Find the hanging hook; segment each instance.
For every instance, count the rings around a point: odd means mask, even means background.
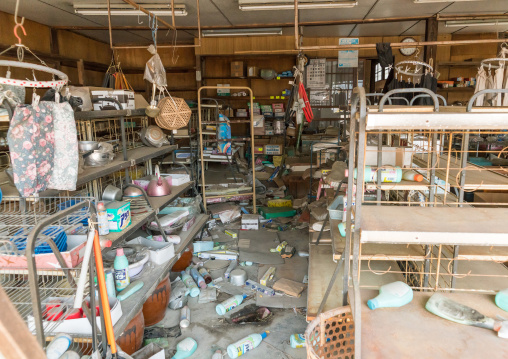
[[[143,21],[140,21],[140,15],[138,15],[138,24],[143,24]],[[141,11],[140,9],[140,5],[138,5],[138,10]]]
[[[17,0],[16,3],[14,18],[16,26],[17,25],[21,25],[21,27],[24,23],[25,17],[23,17],[21,18],[21,22],[18,21],[18,16],[19,0]]]
[[[16,24],[14,28],[14,34],[15,36],[18,40],[18,45],[22,45],[22,42],[20,37],[17,33],[18,28],[21,28],[23,32],[24,36],[26,36],[27,35],[25,30],[22,24]]]

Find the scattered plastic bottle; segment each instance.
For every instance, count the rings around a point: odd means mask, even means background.
[[[261,343],[263,339],[267,337],[268,331],[259,334],[255,333],[248,336],[232,344],[227,347],[227,352],[230,358],[234,359],[245,354],[245,353],[254,349]]]
[[[199,273],[195,268],[189,268],[191,267],[187,268],[186,272],[191,275],[194,280],[198,285],[199,287],[203,289],[206,288],[206,283],[202,276]]]
[[[127,259],[124,253],[123,248],[118,248],[116,252],[116,256],[114,261],[115,279],[115,284],[116,290],[120,292],[127,287],[130,283],[129,268],[129,264]]]
[[[245,295],[236,295],[229,298],[216,306],[216,310],[217,314],[222,315],[240,305],[247,296]]]
[[[496,294],[495,298],[495,302],[498,307],[508,312],[508,289],[504,289]]]
[[[191,276],[184,271],[181,272],[181,277],[184,284],[185,284],[189,291],[189,295],[192,297],[196,297],[199,295],[200,291],[198,287],[194,281]]]
[[[213,355],[211,359],[222,359],[223,357],[221,350],[217,350]]]
[[[183,328],[187,328],[190,324],[190,319],[191,315],[190,314],[190,310],[188,306],[184,306],[181,310],[180,319],[180,327]]]
[[[419,174],[414,171],[403,171],[402,178],[402,179],[410,181],[418,182],[422,182],[423,180],[423,175]]]
[[[198,271],[201,276],[202,276],[205,281],[206,285],[207,284],[211,283],[213,279],[212,278],[210,274],[208,272],[204,267],[200,267]]]
[[[302,348],[306,347],[305,337],[304,334],[294,334],[290,336],[290,344],[292,348]]]
[[[369,166],[365,166],[364,177],[364,182],[377,182],[377,176],[380,171],[381,173],[381,182],[386,182],[390,183],[391,182],[396,183],[401,182],[402,178],[402,170],[400,167],[388,168],[382,168],[377,171],[376,168]],[[357,169],[354,169],[354,178],[357,179]],[[348,177],[348,170],[346,170],[345,176]]]
[[[189,337],[182,340],[182,341],[177,344],[177,350],[175,354],[172,358],[173,359],[182,359],[190,357],[196,350],[198,345],[196,341],[192,338]]]
[[[62,333],[55,336],[46,349],[46,354],[48,359],[57,359],[61,357],[67,350],[70,346],[73,341],[73,338],[67,334]]]
[[[372,310],[379,308],[388,307],[400,307],[405,305],[409,303],[413,298],[413,292],[411,288],[406,283],[399,281],[391,283],[381,286],[379,290],[380,294],[376,297],[372,299],[367,302],[368,307]]]
[[[346,222],[340,222],[338,225],[339,232],[342,237],[345,237],[346,235]],[[353,225],[352,223],[351,228],[354,232],[354,224]]]
[[[98,202],[97,207],[97,213],[98,229],[99,235],[105,235],[109,234],[109,225],[107,211],[104,202]]]

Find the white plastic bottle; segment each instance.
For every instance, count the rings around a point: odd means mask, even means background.
[[[213,355],[211,359],[222,359],[223,357],[221,350],[217,350]]]
[[[376,168],[369,166],[365,166],[364,178],[364,182],[377,182],[377,178],[379,171],[381,174],[381,182],[388,183],[399,183],[402,179],[402,170],[400,167],[386,168],[382,168],[377,171]],[[354,171],[354,178],[357,179],[357,168]],[[348,170],[346,170],[346,178],[348,175]]]
[[[229,298],[216,306],[216,310],[217,314],[222,315],[240,305],[247,296],[245,295],[236,295]]]
[[[381,286],[379,290],[380,294],[376,297],[372,299],[367,302],[368,307],[373,310],[378,308],[389,307],[400,307],[405,305],[409,303],[413,298],[413,293],[412,288],[405,283],[400,281],[395,282],[391,283]]]
[[[98,202],[97,207],[97,213],[98,229],[99,235],[105,235],[109,234],[109,226],[108,217],[107,213],[106,208],[103,202]]]
[[[267,337],[268,331],[259,334],[255,333],[248,336],[232,344],[227,347],[227,352],[230,358],[234,359],[245,354],[245,353],[254,349],[261,343],[263,339]]]
[[[60,333],[55,336],[46,349],[46,355],[48,359],[59,359],[67,350],[70,346],[73,341],[72,337],[69,335],[64,333]]]
[[[423,175],[416,173],[415,171],[407,170],[408,171],[403,171],[402,178],[403,179],[408,181],[421,182],[423,181]]]

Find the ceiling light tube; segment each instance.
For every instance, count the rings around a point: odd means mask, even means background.
[[[447,3],[454,2],[467,2],[478,1],[476,2],[483,1],[488,1],[486,0],[414,0],[414,3],[421,4],[434,3],[438,3],[449,2]]]
[[[259,28],[257,29],[240,29],[206,30],[202,30],[202,37],[222,37],[245,36],[265,36],[282,35],[282,28]]]
[[[334,2],[330,1],[330,2],[303,3],[298,3],[298,9],[306,10],[309,9],[339,8],[350,8],[354,7],[358,5],[358,1],[348,1]],[[294,10],[294,3],[272,3],[270,4],[255,4],[239,5],[239,9],[242,11],[251,11],[274,10]]]
[[[446,27],[459,27],[480,26],[491,26],[504,25],[508,24],[508,19],[500,19],[502,20],[496,19],[491,19],[489,20],[482,20],[460,21],[446,21],[445,24]]]
[[[75,13],[83,15],[97,16],[108,15],[107,4],[98,4],[94,3],[90,4],[82,3],[84,4],[75,4],[74,7]],[[134,16],[145,15],[143,12],[127,4],[111,4],[111,15],[121,15]],[[142,7],[149,11],[156,16],[172,16],[171,8],[169,5],[165,6],[162,4],[142,4]],[[186,6],[180,4],[175,6],[175,16],[187,16]]]

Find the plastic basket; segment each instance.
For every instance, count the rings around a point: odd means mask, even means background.
[[[323,313],[309,323],[305,332],[305,337],[307,353],[307,357],[313,359],[353,359],[355,356],[355,330],[353,317],[350,306],[344,306]]]
[[[187,126],[191,116],[191,111],[184,99],[172,97],[165,97],[160,100],[157,107],[160,109],[160,113],[155,119],[158,126],[164,129],[171,130],[175,130]]]

